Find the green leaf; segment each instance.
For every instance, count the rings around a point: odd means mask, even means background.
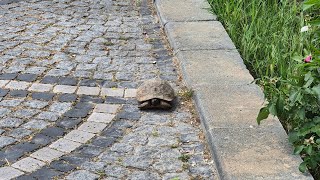
[[[269,113],[269,111],[268,107],[265,107],[261,108],[257,118],[257,122],[260,126],[260,122],[268,117]]]
[[[303,120],[305,119],[305,110],[306,109],[302,108],[298,110],[297,114],[300,119]]]
[[[275,116],[277,116],[277,112],[276,105],[274,104],[269,104],[268,111],[269,109],[269,113]]]
[[[301,91],[299,90],[297,91],[295,91],[292,93],[291,94],[289,97],[290,103],[292,105],[296,102],[300,100],[302,96],[301,95]]]
[[[310,78],[311,76],[312,78],[310,70],[306,75],[305,73],[304,81],[308,81]]]
[[[306,152],[308,155],[311,155],[312,151],[312,146],[310,144],[308,147],[307,145]]]
[[[304,61],[302,61],[303,59],[304,58],[300,55],[296,55],[292,57],[293,60],[300,63]]]
[[[319,0],[307,0],[303,3],[309,5],[314,5],[318,4],[319,6],[320,2]]]
[[[312,87],[312,91],[319,96],[320,96],[320,85],[319,85]]]
[[[316,19],[309,22],[312,26],[320,26],[320,19]]]
[[[284,110],[284,99],[282,95],[280,95],[277,101],[276,106],[277,110],[277,114],[282,115],[282,114]]]
[[[289,142],[293,144],[298,141],[300,140],[297,132],[290,132],[289,135],[289,139],[288,137]]]
[[[317,4],[319,5],[319,0],[308,0],[304,2],[303,5],[303,11],[307,10],[308,9]]]
[[[299,170],[304,173],[305,172],[306,172],[307,167],[307,163],[306,162],[302,162],[299,166]]]
[[[302,6],[303,11],[305,11],[312,7],[314,5],[312,4],[303,4],[303,8]]]
[[[305,146],[306,145],[299,145],[301,146],[296,146],[294,150],[294,154],[296,154],[296,155],[301,153]]]
[[[314,80],[313,76],[312,78],[311,76],[303,87],[306,88],[307,88],[311,85]]]
[[[320,135],[320,127],[319,126],[315,126],[314,129],[314,131],[312,132],[315,132],[319,137]]]

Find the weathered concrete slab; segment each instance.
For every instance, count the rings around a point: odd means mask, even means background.
[[[199,22],[168,22],[165,28],[170,42],[175,51],[182,50],[218,50],[216,49],[231,50],[236,49],[221,23],[217,21],[203,21]]]
[[[254,79],[250,74],[243,62],[237,50],[227,50],[229,51],[221,50],[201,50],[199,51],[184,51],[177,54],[178,58],[182,60],[183,68],[189,73],[187,74],[192,74],[192,79],[189,79],[191,85],[195,88],[200,85],[224,84],[227,85],[244,85],[252,83]],[[203,76],[207,76],[206,77],[208,84],[203,84]]]
[[[196,21],[205,21],[216,20],[216,16],[211,14],[210,10],[209,12],[210,6],[207,1],[203,0],[173,0],[175,1],[169,0],[155,0],[155,4],[158,10],[160,18],[162,23],[165,24],[168,22],[175,22]]]
[[[222,170],[222,179],[279,179],[283,180],[304,179],[312,179],[312,177],[306,177],[297,170],[297,164],[292,162],[298,162],[300,161],[298,156],[290,155],[292,153],[292,149],[287,140],[287,135],[283,130],[276,122],[274,125],[265,127],[263,126],[256,128],[215,128],[211,130],[211,135],[213,139],[216,151],[217,158],[219,159],[220,166]]]

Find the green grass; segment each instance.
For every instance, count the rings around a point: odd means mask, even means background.
[[[297,3],[293,0],[208,0],[211,5],[213,12],[217,14],[219,21],[223,23],[231,38],[240,52],[245,63],[255,78],[263,78],[264,76],[273,77],[281,77],[285,78],[291,75],[292,64],[296,63],[292,59],[295,53],[303,51],[303,38],[300,32],[301,25],[303,24],[303,19],[300,13],[300,9]]]

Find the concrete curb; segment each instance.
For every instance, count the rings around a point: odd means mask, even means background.
[[[167,34],[170,43],[180,62],[184,78],[188,86],[195,91],[194,99],[200,115],[202,126],[204,127],[209,146],[219,174],[220,179],[314,179],[308,174],[303,174],[299,172],[298,167],[302,160],[298,156],[292,155],[292,148],[287,140],[287,136],[279,121],[275,118],[270,118],[258,126],[255,119],[264,100],[262,90],[256,85],[251,83],[253,79],[242,60],[234,45],[220,22],[216,21],[216,16],[208,12],[209,4],[203,0],[155,0],[155,5],[157,9],[160,20]]]

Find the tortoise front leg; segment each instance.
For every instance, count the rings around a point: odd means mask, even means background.
[[[144,101],[146,102],[141,102],[138,107],[138,108],[143,109],[147,109],[151,107],[151,102],[149,101]]]
[[[158,107],[162,109],[168,109],[172,108],[172,106],[169,102],[165,101],[162,100],[160,103],[160,105]]]

